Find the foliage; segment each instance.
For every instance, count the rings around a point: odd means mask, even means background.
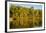
[[[15,5],[11,5],[10,10],[10,19],[11,17],[13,21],[11,22],[10,20],[10,28],[29,28],[42,26],[42,10],[38,9],[34,9],[33,7],[28,8],[28,7],[17,6]]]

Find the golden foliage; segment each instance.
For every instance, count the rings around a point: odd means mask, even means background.
[[[37,27],[42,26],[42,11],[39,9],[34,9],[33,7],[29,8],[17,6],[12,5],[10,8],[10,19],[11,17],[13,21],[10,21],[10,28],[14,29],[15,28],[26,28]]]

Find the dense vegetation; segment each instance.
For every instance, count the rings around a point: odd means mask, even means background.
[[[10,22],[10,27],[11,29],[18,28],[27,28],[38,27],[42,26],[42,10],[38,9],[34,9],[33,7],[27,8],[29,7],[25,7],[12,5],[10,7],[10,17],[9,15],[10,19],[9,18]]]

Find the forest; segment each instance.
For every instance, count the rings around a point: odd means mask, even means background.
[[[9,17],[9,21],[10,25],[9,24],[10,28],[10,29],[23,28],[28,28],[41,27],[42,25],[42,10],[40,9],[34,9],[34,7],[29,7],[31,8],[25,7],[20,6],[12,5],[8,8],[10,8],[9,14],[10,13]]]

